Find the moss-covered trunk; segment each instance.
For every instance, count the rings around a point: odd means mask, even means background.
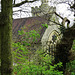
[[[1,26],[0,28],[0,75],[1,73]]]
[[[13,75],[13,67],[12,54],[12,0],[1,0],[1,26],[0,24],[1,32],[1,75]]]

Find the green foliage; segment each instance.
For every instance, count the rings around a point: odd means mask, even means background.
[[[55,18],[53,18],[54,23],[55,22]]]
[[[19,31],[19,35],[21,35],[25,34],[26,35],[22,37],[23,39],[21,42],[13,43],[14,51],[13,50],[14,58],[14,62],[17,63],[17,66],[14,66],[14,73],[16,73],[18,75],[63,75],[63,72],[62,71],[58,71],[56,68],[59,66],[60,68],[62,65],[62,64],[60,61],[59,63],[54,65],[55,66],[52,66],[51,57],[48,55],[44,56],[43,52],[45,52],[41,49],[38,49],[38,50],[33,53],[35,54],[30,54],[33,52],[27,48],[31,47],[31,43],[29,42],[35,42],[37,36],[38,39],[40,36],[35,30],[31,30],[33,31],[27,32],[24,33],[23,31]],[[31,57],[33,58],[30,58]]]
[[[75,50],[75,40],[73,41],[72,50]]]
[[[48,54],[45,58],[43,55],[39,54],[41,52],[43,52],[39,50],[38,53],[36,51],[37,55],[37,57],[34,56],[36,59],[34,59],[31,63],[30,61],[26,61],[26,62],[22,64],[18,64],[17,66],[14,66],[14,72],[17,72],[17,75],[42,75],[40,74],[45,75],[63,75],[63,72],[61,71],[59,72],[58,70],[54,70],[59,66],[60,68],[62,65],[62,64],[60,61],[59,63],[54,65],[54,66],[51,65],[51,61],[49,56]],[[37,59],[37,58],[38,58],[39,59]]]
[[[48,28],[48,26],[45,22],[45,24],[42,24],[42,26]]]
[[[28,51],[26,47],[24,46],[19,42],[15,43],[13,43],[13,47],[17,49],[13,51],[13,55],[15,59],[13,60],[17,59],[19,63],[20,62],[25,62],[25,61],[27,57],[27,56],[24,55],[28,55]],[[17,62],[15,61],[14,61],[15,63]]]
[[[75,61],[74,59],[71,63],[71,74],[74,75],[75,75]]]
[[[69,63],[68,62],[66,67],[67,67],[67,71],[71,73],[71,75],[75,75],[75,59],[72,61],[69,62]],[[72,51],[74,52],[75,51],[75,39],[72,46]],[[74,58],[75,58],[75,57]]]
[[[71,73],[71,75],[75,75],[75,60],[72,61],[68,63],[67,64],[67,71]]]
[[[21,42],[13,43],[14,51],[13,51],[14,60],[16,59],[16,60],[18,60],[18,62],[25,62],[28,57],[29,54],[31,53],[30,50],[28,50],[28,47],[31,46],[31,43],[33,43],[33,42],[37,42],[37,40],[40,36],[37,31],[34,30],[32,30],[30,32],[24,32],[23,28],[21,31],[18,31],[18,35],[24,35],[21,39],[24,39]],[[37,38],[36,37],[37,37]],[[15,62],[15,61],[14,62]],[[17,62],[17,61],[16,62]]]
[[[18,31],[19,36],[20,35],[25,35],[21,38],[26,40],[23,40],[28,43],[29,42],[35,42],[36,41],[37,43],[37,38],[41,37],[40,36],[37,31],[33,30],[32,30],[29,32],[24,32],[24,30],[20,30],[22,31]]]
[[[23,35],[24,34],[24,30],[19,31],[21,30],[19,30],[18,33],[18,35]]]
[[[36,65],[31,63],[30,64],[26,63],[21,65],[21,64],[18,64],[17,66],[14,66],[14,72],[17,72],[17,75],[38,75],[38,74],[41,75],[42,74],[42,75],[64,75],[62,74],[63,72],[60,72],[58,70],[54,70],[56,66],[58,66],[59,65],[51,66],[51,65],[47,66],[45,63],[44,65]],[[50,67],[49,69],[48,67]],[[26,64],[26,65],[25,64]]]

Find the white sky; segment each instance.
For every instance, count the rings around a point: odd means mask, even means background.
[[[41,2],[39,1],[36,2],[28,4],[29,3],[27,3],[19,7],[15,8],[13,8],[14,11],[19,10],[25,11],[26,12],[22,12],[18,11],[20,12],[14,12],[18,14],[13,15],[13,18],[18,18],[31,17],[32,16],[31,11],[31,7],[39,6],[38,7],[41,5]],[[61,3],[63,4],[60,4],[56,5],[56,9],[57,13],[59,13],[61,16],[66,17],[71,21],[70,26],[72,26],[74,22],[73,19],[74,21],[74,12],[72,12],[69,10],[68,9],[70,8],[69,5],[65,4]],[[20,0],[16,0],[17,2],[15,3],[18,3],[22,1]],[[53,5],[53,4],[49,2],[49,5]],[[60,23],[62,21],[60,18]],[[72,1],[74,0],[70,0],[68,1]],[[52,0],[48,0],[51,1],[52,3]],[[60,1],[62,0],[58,0]],[[55,1],[56,1],[57,0],[55,0]],[[64,1],[65,0],[63,0],[63,1]]]
[[[37,1],[32,3],[26,3],[26,4],[24,4],[21,6],[16,8],[13,8],[14,11],[16,11],[16,10],[22,10],[22,11],[26,11],[26,12],[21,12],[21,14],[20,14],[20,11],[18,12],[19,14],[18,15],[13,15],[13,18],[20,18],[21,17],[21,18],[24,18],[24,17],[31,17],[33,15],[31,14],[31,7],[35,7],[35,6],[38,6],[39,7],[41,5],[41,1]],[[18,2],[20,2],[21,0],[17,0],[16,4]],[[16,13],[17,13],[17,12]]]
[[[13,15],[13,18],[18,18],[31,17],[32,16],[31,11],[31,7],[39,6],[38,7],[41,5],[41,1],[36,1],[38,2],[31,3],[29,4],[27,3],[19,7],[13,8],[14,11],[19,10],[25,11],[23,12],[19,12],[21,11],[15,12],[15,15]],[[70,8],[69,5],[65,4],[61,3],[63,4],[60,4],[56,5],[56,9],[57,13],[58,13],[63,17],[67,17],[71,22],[70,26],[72,26],[74,22],[73,19],[74,21],[74,12],[72,12],[66,8]],[[49,0],[49,5],[55,5],[52,3],[53,1],[57,2],[60,1],[58,2],[67,1],[71,1],[71,2],[75,0]],[[24,0],[16,0],[16,3],[18,3]],[[60,23],[62,21],[60,18]],[[0,0],[0,1],[1,1],[2,0]],[[1,8],[1,7],[0,6],[0,8]]]
[[[69,5],[65,4],[61,4],[57,5],[56,9],[57,7],[57,14],[58,12],[61,16],[66,17],[70,20],[71,24],[70,22],[70,26],[72,26],[74,22],[74,12],[72,12],[66,8],[70,8]],[[60,21],[62,21],[61,19]]]

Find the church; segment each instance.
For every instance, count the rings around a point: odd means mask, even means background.
[[[61,33],[59,28],[61,27],[55,23],[59,23],[58,18],[53,12],[57,11],[56,10],[56,8],[52,6],[50,7],[48,4],[48,0],[41,0],[41,6],[37,7],[36,5],[36,7],[32,7],[32,12],[31,10],[32,16],[33,17],[26,18],[14,19],[13,22],[13,28],[12,26],[13,30],[13,39],[15,42],[23,40],[20,38],[25,35],[20,36],[18,35],[18,31],[23,30],[21,29],[25,28],[24,31],[25,32],[29,32],[33,30],[37,32],[40,36],[40,37],[36,39],[38,40],[34,42],[34,49],[37,48],[35,49],[42,47],[47,50],[50,52],[52,50],[49,51],[50,47],[53,51],[55,47],[54,47],[58,41],[59,41],[61,37],[60,33]]]

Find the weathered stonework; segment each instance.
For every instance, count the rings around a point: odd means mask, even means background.
[[[46,29],[44,34],[43,35],[42,39],[41,40],[42,45],[46,45],[47,40],[48,41],[51,41],[52,40],[52,36],[57,33],[58,35],[58,37],[60,33],[59,26],[52,22],[50,20],[54,21],[58,23],[58,18],[57,17],[53,12],[57,11],[56,10],[56,8],[51,6],[51,8],[48,4],[48,0],[41,0],[41,4],[42,2],[41,7],[40,5],[38,9],[37,5],[35,8],[32,8],[32,15],[33,17],[38,16],[40,16],[50,13],[52,14],[49,14],[48,18],[50,15],[50,19],[47,20],[49,20],[47,24],[48,24],[48,28]],[[61,38],[61,36],[59,37],[57,38]],[[58,40],[60,39],[56,39]],[[55,32],[56,32],[56,33],[55,34]]]
[[[37,7],[38,6],[34,7],[36,8],[32,7],[32,15],[33,17],[37,16],[41,16],[50,12],[56,11],[54,10],[57,8],[53,7],[50,7],[48,4],[48,0],[41,0],[41,4],[42,2],[41,6]]]

